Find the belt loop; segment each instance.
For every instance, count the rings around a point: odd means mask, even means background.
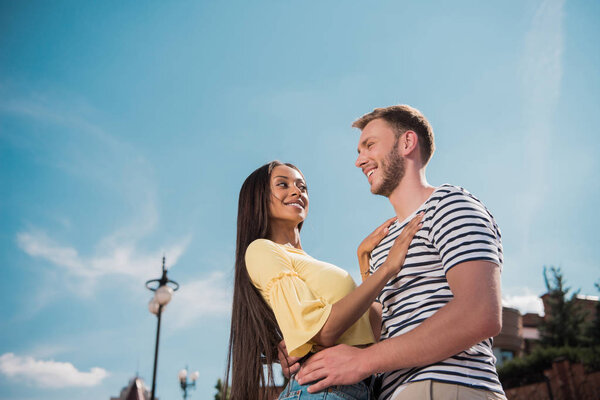
[[[428,400],[433,400],[433,380],[429,380],[425,382],[428,382],[429,390],[429,395]]]
[[[376,376],[375,374],[370,376],[370,382],[368,386],[369,388],[369,394],[371,398],[374,397],[374,387]]]
[[[289,379],[288,381],[287,388],[286,386],[287,391],[285,395],[288,396],[289,396],[293,382],[295,379],[295,373],[294,373],[292,374],[291,374]]]

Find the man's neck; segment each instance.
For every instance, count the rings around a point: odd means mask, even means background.
[[[422,204],[426,201],[436,188],[427,183],[423,169],[417,173],[405,175],[399,184],[389,197],[389,200],[392,205],[399,220],[402,221],[416,210]]]

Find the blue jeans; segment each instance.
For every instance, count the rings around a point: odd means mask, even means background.
[[[307,390],[310,385],[311,384],[301,385],[292,377],[278,398],[280,400],[333,400],[369,400],[370,398],[369,394],[370,388],[363,382],[351,385],[332,386],[318,393],[309,393]]]

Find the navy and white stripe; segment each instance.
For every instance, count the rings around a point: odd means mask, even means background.
[[[406,225],[417,213],[424,211],[423,225],[410,244],[405,263],[398,276],[388,282],[377,299],[383,306],[381,340],[401,335],[413,329],[454,298],[446,279],[446,273],[455,266],[466,261],[487,260],[502,266],[503,261],[502,254],[501,235],[493,217],[481,202],[464,189],[450,185],[443,185],[436,189],[424,204],[403,222],[397,222],[391,226],[388,234],[371,254],[370,269],[371,274],[386,260],[391,245]],[[446,360],[427,366],[384,373],[381,399],[388,399],[399,386],[406,383],[431,379],[442,382],[459,384],[503,393],[495,368],[495,358],[492,351],[492,340],[488,339]]]

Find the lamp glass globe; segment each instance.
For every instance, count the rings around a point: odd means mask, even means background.
[[[163,285],[158,288],[155,292],[155,296],[154,297],[158,303],[159,304],[163,306],[164,306],[169,303],[172,297],[173,292],[172,288],[166,285]]]
[[[178,373],[178,377],[180,381],[185,381],[187,376],[187,370],[185,369],[181,369]]]
[[[159,308],[160,306],[156,300],[155,298],[152,298],[149,303],[148,306],[149,311],[153,314],[156,315],[158,315]]]

